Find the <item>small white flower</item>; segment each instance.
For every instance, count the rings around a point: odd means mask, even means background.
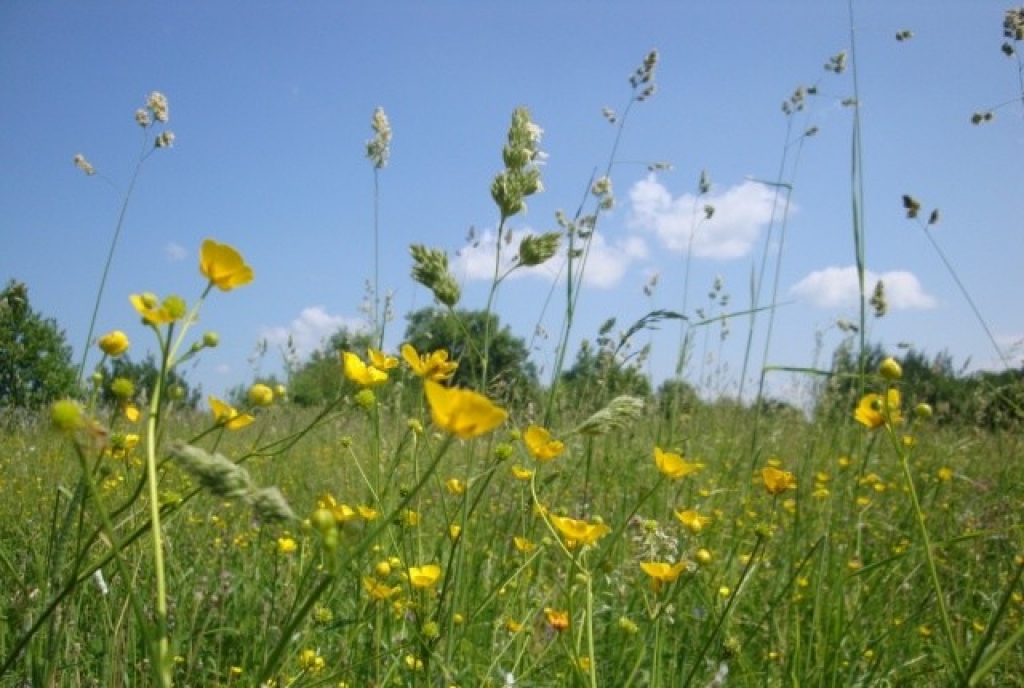
[[[106,596],[109,592],[109,589],[104,577],[101,569],[96,569],[93,574],[93,578],[102,596]]]

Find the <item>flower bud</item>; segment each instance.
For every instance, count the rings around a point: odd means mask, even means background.
[[[119,330],[115,330],[99,338],[97,344],[103,353],[112,357],[117,357],[123,354],[129,347],[129,341],[125,333]]]
[[[254,406],[266,407],[272,405],[274,396],[273,391],[266,384],[255,384],[249,389],[248,396],[249,402]]]
[[[918,403],[914,409],[914,413],[917,418],[921,420],[927,420],[931,418],[933,414],[933,410],[930,404],[924,403]]]
[[[110,390],[114,397],[122,401],[131,399],[135,393],[134,383],[126,378],[120,377],[114,379],[111,383]]]
[[[323,535],[325,535],[329,532],[336,529],[337,522],[331,510],[324,508],[319,508],[311,515],[310,520],[311,526]]]
[[[892,381],[900,379],[902,375],[902,369],[899,363],[892,357],[888,357],[879,365],[879,372],[882,377],[887,380]]]
[[[365,410],[371,410],[375,405],[376,401],[376,397],[373,391],[368,388],[361,389],[356,395],[354,399],[356,404]]]
[[[164,300],[162,306],[167,312],[169,316],[175,320],[180,320],[186,315],[187,309],[186,302],[181,297],[174,295],[169,295]]]
[[[52,426],[59,431],[69,433],[74,431],[81,427],[84,421],[81,407],[73,400],[66,399],[55,402],[51,407],[50,413]]]
[[[210,331],[203,334],[202,343],[204,347],[209,348],[214,348],[218,346],[219,342],[219,335],[215,332]]]

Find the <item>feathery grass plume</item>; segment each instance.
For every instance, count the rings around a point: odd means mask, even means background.
[[[639,419],[644,407],[644,401],[638,397],[628,396],[620,396],[611,400],[606,407],[596,412],[573,430],[569,434],[596,435],[606,434],[615,430],[622,429]]]
[[[874,310],[874,314],[876,318],[880,318],[887,314],[888,309],[888,305],[885,293],[884,283],[882,280],[878,280],[874,288],[874,290],[869,302]]]
[[[415,281],[432,290],[436,299],[441,303],[449,307],[454,307],[460,299],[461,293],[460,287],[448,270],[448,255],[440,249],[431,249],[419,244],[412,244],[410,250],[414,263],[412,271],[412,277]]]
[[[557,253],[562,237],[561,232],[549,232],[539,235],[530,235],[523,238],[519,247],[519,260],[518,265],[526,267],[535,266],[545,263]]]
[[[218,496],[229,498],[243,498],[254,489],[251,478],[246,470],[220,454],[211,454],[199,448],[188,445],[182,442],[175,442],[171,448],[171,454],[185,470],[197,478],[202,486]]]
[[[390,153],[390,144],[392,136],[392,132],[389,121],[382,107],[377,107],[373,114],[371,125],[374,132],[374,137],[366,142],[366,156],[372,163],[376,169],[382,169],[386,166]]]
[[[502,224],[504,220],[526,210],[525,198],[543,190],[540,174],[539,163],[543,161],[544,155],[539,146],[543,130],[533,122],[528,109],[521,106],[514,111],[507,138],[507,144],[503,147],[502,154],[505,169],[498,173],[492,183],[491,190],[492,197],[501,212]]]
[[[88,176],[92,176],[96,174],[96,170],[95,169],[82,154],[76,154],[73,159],[75,166]]]
[[[251,491],[243,500],[251,506],[260,520],[265,521],[295,521],[299,520],[288,504],[278,487],[265,487]]]
[[[251,507],[260,519],[266,521],[295,521],[299,520],[287,503],[283,495],[277,487],[267,487],[259,488],[254,485],[248,471],[219,453],[209,453],[200,448],[191,446],[177,440],[170,448],[171,454],[184,469],[197,478],[202,486],[218,496],[230,499],[239,499]]]

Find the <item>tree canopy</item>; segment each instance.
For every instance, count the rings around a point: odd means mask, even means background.
[[[12,279],[0,294],[0,406],[37,406],[65,396],[73,395],[77,387],[77,373],[72,361],[72,348],[67,344],[65,334],[53,318],[46,318],[32,309],[29,300],[28,286]]]
[[[535,393],[537,386],[537,368],[529,359],[529,350],[524,340],[514,335],[508,326],[501,326],[497,315],[480,310],[463,310],[451,311],[434,308],[425,308],[408,314],[405,341],[421,353],[442,349],[448,350],[451,359],[459,362],[453,381],[456,385],[481,389],[505,401],[521,401]],[[485,336],[489,336],[489,344],[485,353]],[[483,381],[485,357],[487,379]]]

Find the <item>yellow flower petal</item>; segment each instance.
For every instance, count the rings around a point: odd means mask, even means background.
[[[669,452],[665,452],[658,447],[655,447],[654,452],[655,460],[658,470],[670,479],[676,479],[681,478],[698,471],[703,468],[703,464],[687,462],[680,454]]]
[[[216,423],[225,427],[230,430],[237,430],[245,427],[255,421],[254,417],[248,414],[241,414],[235,409],[221,400],[213,396],[209,396],[208,401]]]
[[[412,586],[418,588],[428,588],[434,586],[440,578],[441,572],[440,566],[435,564],[431,564],[420,567],[413,566],[408,569],[409,582]]]
[[[473,391],[454,388],[447,388],[428,379],[423,383],[434,423],[442,429],[463,439],[473,438],[491,431],[506,420],[507,412],[494,404],[484,396]]]
[[[359,385],[365,387],[378,385],[388,380],[387,373],[373,366],[366,365],[355,353],[345,351],[342,355],[344,371],[347,378]]]
[[[787,471],[781,470],[772,466],[767,466],[762,471],[762,479],[767,492],[771,495],[775,496],[783,493],[790,489],[795,489],[797,485],[796,480],[793,474]]]
[[[605,535],[611,532],[610,527],[603,523],[592,524],[585,521],[566,517],[550,516],[551,522],[556,528],[567,540],[585,545],[592,545]]]
[[[523,439],[528,451],[533,457],[539,461],[549,461],[559,456],[564,450],[564,444],[560,441],[551,439],[550,431],[542,427],[532,425],[527,428],[523,435]]]
[[[411,344],[404,344],[400,350],[403,358],[415,374],[425,379],[440,382],[450,379],[454,374],[458,366],[457,362],[448,362],[448,352],[444,350],[437,350],[428,355],[421,356]]]
[[[379,370],[384,371],[392,369],[398,366],[398,361],[396,357],[389,356],[378,350],[369,347],[368,352],[368,358],[371,365]]]
[[[220,244],[210,239],[206,239],[202,244],[200,252],[200,271],[211,283],[223,291],[228,291],[236,287],[243,286],[251,282],[255,276],[251,267],[245,263],[242,257],[237,250],[226,244]]]

